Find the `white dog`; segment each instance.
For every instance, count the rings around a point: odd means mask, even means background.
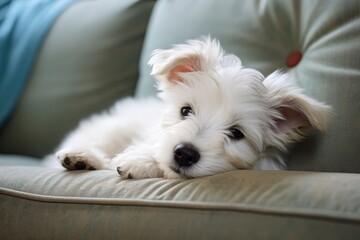
[[[78,128],[69,134],[55,154],[59,162],[68,170],[83,169],[116,169],[123,178],[149,178],[154,177],[177,178],[195,178],[235,169],[274,168],[281,168],[282,162],[276,152],[286,151],[289,144],[299,140],[312,128],[325,131],[330,107],[304,95],[287,74],[276,71],[266,78],[259,72],[253,69],[243,67],[239,58],[233,55],[225,54],[218,42],[207,36],[198,40],[191,40],[182,45],[177,45],[168,50],[155,50],[149,62],[154,76],[158,79],[159,96],[161,100],[153,99],[139,100],[129,99],[118,102],[107,112],[93,116],[81,122]],[[269,164],[273,159],[275,164]]]

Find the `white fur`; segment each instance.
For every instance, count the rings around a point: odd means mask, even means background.
[[[287,74],[277,71],[266,78],[259,72],[253,69],[243,67],[239,58],[224,53],[218,41],[205,37],[197,40],[191,40],[182,45],[177,45],[168,50],[155,50],[149,63],[152,67],[152,73],[158,80],[159,96],[162,100],[152,99],[140,100],[128,99],[117,102],[113,108],[106,112],[82,121],[77,129],[70,133],[59,147],[55,155],[59,162],[69,169],[102,169],[106,168],[115,169],[125,178],[143,178],[154,177],[177,178],[195,178],[236,169],[279,169],[284,167],[284,162],[278,154],[279,150],[285,151],[290,143],[298,141],[312,128],[322,131],[326,130],[327,118],[330,107],[304,95]],[[181,143],[191,144],[200,155],[199,161],[188,167],[179,165],[174,159],[174,148]],[[245,134],[243,139],[232,139],[230,131],[233,127]],[[193,112],[187,116],[182,116],[180,112],[183,106],[190,106]]]

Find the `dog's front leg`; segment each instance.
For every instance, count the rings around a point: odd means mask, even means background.
[[[126,179],[134,179],[155,178],[159,178],[164,177],[164,172],[160,169],[159,164],[153,156],[151,149],[142,148],[134,146],[135,147],[130,147],[123,152],[114,157],[110,162],[110,169],[116,169],[121,176]]]

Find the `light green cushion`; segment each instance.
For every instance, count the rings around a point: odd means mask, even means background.
[[[122,97],[133,93],[138,75],[138,65],[145,32],[154,1],[126,0],[94,0],[92,1],[78,1],[61,15],[50,32],[42,48],[26,88],[14,114],[10,120],[0,131],[0,152],[35,156],[39,157],[50,152],[55,147],[68,131],[75,127],[79,119],[106,108]]]
[[[122,180],[116,172],[108,170],[94,171],[74,171],[56,170],[33,167],[0,167],[0,234],[10,239],[145,239],[151,238],[162,239],[355,239],[360,233],[360,193],[358,189],[360,178],[359,174],[294,172],[278,171],[234,171],[207,177],[190,180],[166,180],[162,179]]]
[[[142,97],[155,94],[154,81],[149,75],[150,70],[147,64],[153,49],[160,48],[168,48],[175,44],[182,43],[188,39],[210,34],[220,40],[225,50],[240,56],[245,66],[255,68],[261,71],[266,75],[279,68],[292,71],[300,86],[304,87],[307,94],[327,103],[333,106],[335,113],[332,117],[327,135],[314,135],[308,140],[291,150],[291,155],[286,158],[290,160],[289,168],[299,170],[360,172],[359,156],[360,128],[359,122],[360,116],[360,40],[360,1],[356,0],[342,1],[315,1],[311,0],[295,1],[260,1],[246,0],[242,1],[234,0],[225,1],[209,0],[189,0],[175,1],[161,0],[156,3],[148,29],[141,61],[141,76],[136,95]],[[303,57],[299,65],[292,69],[288,69],[286,62],[287,56],[296,49],[303,53]]]
[[[0,167],[3,166],[41,166],[41,160],[36,158],[26,156],[18,155],[10,155],[0,154]]]

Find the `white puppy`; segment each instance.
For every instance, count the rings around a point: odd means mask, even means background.
[[[107,112],[93,116],[81,122],[78,128],[70,133],[55,153],[56,157],[64,167],[70,170],[81,169],[116,169],[123,178],[147,178],[154,177],[177,178],[195,178],[236,169],[268,168],[273,169],[281,168],[282,162],[277,154],[278,151],[285,151],[289,144],[299,140],[312,128],[322,131],[326,129],[327,119],[330,107],[304,95],[287,74],[276,71],[266,78],[259,72],[253,69],[243,67],[239,58],[233,55],[225,54],[218,42],[207,36],[198,40],[192,40],[168,50],[155,50],[149,62],[154,76],[158,79],[159,96],[162,100],[152,99],[140,100],[128,99],[118,102]],[[274,165],[269,164],[274,159]]]

